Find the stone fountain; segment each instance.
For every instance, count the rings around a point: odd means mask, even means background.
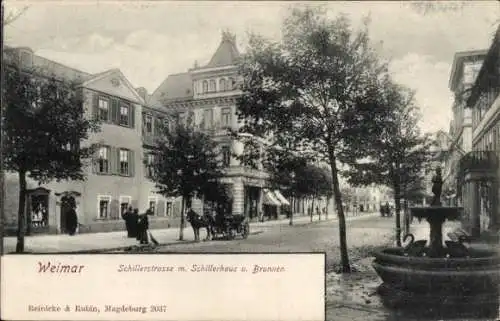
[[[379,293],[385,303],[392,307],[416,307],[420,309],[460,311],[464,306],[466,310],[481,309],[486,313],[498,314],[500,270],[500,258],[497,251],[486,249],[480,249],[464,245],[465,240],[460,238],[456,241],[447,241],[443,244],[442,228],[446,220],[455,221],[460,219],[463,208],[442,206],[440,200],[442,183],[441,172],[438,168],[433,179],[432,190],[434,197],[430,207],[415,207],[410,209],[414,217],[427,220],[430,226],[429,245],[425,239],[415,241],[413,235],[406,235],[404,239],[411,238],[411,243],[403,247],[387,248],[375,253],[374,268],[383,282],[379,289]]]

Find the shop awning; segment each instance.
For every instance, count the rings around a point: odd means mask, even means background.
[[[282,205],[285,205],[289,206],[290,204],[288,200],[283,196],[279,190],[276,190],[275,189],[274,194],[279,201],[280,201]]]
[[[266,189],[262,192],[264,192],[263,204],[277,206],[281,206],[281,203],[276,198],[271,191],[270,191]]]

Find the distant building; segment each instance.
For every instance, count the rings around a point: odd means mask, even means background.
[[[80,227],[80,232],[97,232],[125,229],[121,214],[129,206],[137,208],[142,212],[149,208],[154,208],[155,216],[151,221],[152,226],[168,226],[170,222],[169,201],[155,193],[154,186],[146,179],[146,168],[143,164],[144,159],[143,144],[143,113],[153,112],[157,115],[167,116],[165,109],[157,104],[151,105],[151,100],[138,93],[119,69],[113,69],[97,74],[90,74],[66,66],[34,54],[29,48],[5,48],[3,54],[4,61],[9,68],[17,68],[36,77],[54,77],[61,80],[79,82],[84,101],[87,117],[99,117],[102,123],[100,132],[91,134],[87,142],[100,144],[98,150],[90,165],[86,168],[87,176],[85,181],[72,181],[54,182],[40,186],[35,182],[28,180],[29,190],[26,203],[28,232],[39,233],[59,233],[64,232],[66,209],[60,204],[63,197],[75,199]],[[17,173],[7,172],[5,182],[5,224],[7,232],[17,230],[17,216],[19,187]]]

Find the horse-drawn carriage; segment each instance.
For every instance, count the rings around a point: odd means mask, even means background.
[[[211,228],[212,236],[221,236],[227,239],[234,239],[237,235],[241,235],[245,239],[247,238],[250,231],[250,227],[249,223],[247,219],[244,215],[226,215],[214,219],[214,223]]]
[[[219,215],[213,215],[207,214],[201,215],[190,209],[187,214],[187,220],[191,225],[194,231],[195,241],[199,241],[199,232],[200,228],[205,228],[207,232],[207,239],[216,238],[234,239],[237,235],[241,235],[243,239],[247,238],[250,232],[250,226],[247,218],[243,215],[223,215],[222,213]]]

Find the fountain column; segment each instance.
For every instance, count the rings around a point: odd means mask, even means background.
[[[488,228],[495,232],[498,231],[499,225],[498,227],[498,222],[499,220],[498,215],[500,214],[498,209],[499,203],[499,188],[498,179],[493,179],[491,185],[490,190],[490,194],[489,199],[490,197],[491,203],[490,224]]]
[[[471,211],[472,217],[471,236],[475,237],[479,236],[480,232],[480,222],[481,204],[480,185],[480,181],[476,180],[472,180],[474,181],[471,181],[472,189],[472,194],[471,192],[472,200],[472,206]]]
[[[445,217],[440,215],[430,216],[427,219],[430,226],[430,244],[429,257],[437,257],[441,255],[443,247],[443,243],[442,228],[444,223],[446,219]]]

